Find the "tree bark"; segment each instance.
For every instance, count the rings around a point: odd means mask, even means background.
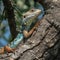
[[[17,35],[16,26],[14,14],[14,8],[13,10],[12,4],[10,0],[3,0],[3,2],[6,13],[7,16],[6,16],[8,20],[9,25],[12,37],[13,40],[16,36]]]

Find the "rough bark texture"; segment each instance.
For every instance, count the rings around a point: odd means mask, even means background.
[[[42,20],[42,22],[37,29],[37,31],[35,31],[29,39],[24,43],[21,42],[14,53],[4,54],[0,56],[0,59],[5,60],[5,59],[8,60],[60,60],[60,0],[46,0],[47,5],[45,6],[49,8],[46,10],[46,14]]]

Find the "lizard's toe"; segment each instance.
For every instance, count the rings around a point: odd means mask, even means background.
[[[0,54],[3,54],[4,52],[4,47],[2,48],[0,48]]]
[[[9,46],[5,46],[5,50],[8,52],[14,52],[15,49],[10,48]]]

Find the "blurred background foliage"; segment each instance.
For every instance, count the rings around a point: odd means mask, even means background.
[[[22,14],[31,8],[35,7],[34,6],[34,1],[32,0],[11,0],[14,10],[16,23],[17,30],[20,31],[21,26]],[[9,27],[8,20],[7,20],[4,8],[3,2],[4,1],[0,0],[0,40],[4,40],[9,41],[11,40],[11,35]]]

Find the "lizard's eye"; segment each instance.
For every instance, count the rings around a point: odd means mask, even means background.
[[[33,12],[34,10],[35,9],[30,10]]]
[[[24,16],[22,17],[26,18],[26,16]]]

